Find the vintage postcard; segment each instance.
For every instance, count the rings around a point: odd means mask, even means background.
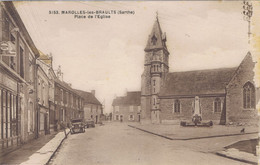
[[[54,165],[167,165],[187,165],[194,164],[198,165],[219,164],[235,165],[259,163],[259,141],[260,55],[260,2],[248,0],[240,1],[177,1],[4,1],[0,3],[0,164],[7,165],[16,164],[27,165],[31,164]]]

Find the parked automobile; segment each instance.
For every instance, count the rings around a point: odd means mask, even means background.
[[[85,121],[85,124],[86,128],[95,127],[95,122],[93,120],[89,119]]]
[[[72,119],[71,122],[71,127],[70,128],[71,134],[73,134],[77,132],[79,132],[84,133],[85,131],[85,127],[84,120],[82,119]]]

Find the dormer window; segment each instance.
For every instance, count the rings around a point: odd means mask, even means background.
[[[153,37],[151,39],[152,44],[155,45],[156,45],[157,39],[154,34]]]

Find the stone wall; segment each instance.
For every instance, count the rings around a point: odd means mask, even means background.
[[[227,107],[227,116],[226,121],[227,119],[227,124],[232,123],[250,124],[254,124],[258,122],[258,119],[257,112],[256,108],[248,109],[244,109],[243,106],[243,87],[245,83],[249,82],[255,85],[254,78],[254,68],[255,64],[252,60],[252,57],[249,53],[242,62],[238,68],[238,69],[235,75],[230,82],[227,87],[227,97],[226,95],[227,101],[226,99]],[[260,101],[259,100],[259,89],[255,88],[256,90],[256,102]]]
[[[193,107],[194,98],[179,98],[180,104],[180,113],[176,113],[173,108],[174,102],[175,99],[161,99],[160,101],[161,115],[161,121],[174,120],[180,121],[185,120],[191,121],[192,120],[193,110],[192,105]],[[214,124],[220,124],[220,120],[222,115],[222,112],[225,112],[224,101],[225,103],[225,98],[223,97],[218,97],[219,98],[221,99],[222,111],[220,112],[214,112],[214,101],[217,97],[203,97],[204,98],[200,98],[201,109],[202,115],[202,120],[204,121],[208,121],[210,120],[214,122]]]
[[[138,106],[133,106],[133,110],[131,113],[130,108],[130,106],[119,106],[119,112],[116,112],[114,107],[113,114],[113,121],[117,121],[116,118],[116,115],[118,115],[118,118],[119,120],[117,120],[120,121],[120,118],[121,114],[123,117],[123,122],[139,122],[139,118],[140,112],[138,110]],[[133,115],[134,119],[135,120],[129,120],[129,116],[132,115]]]

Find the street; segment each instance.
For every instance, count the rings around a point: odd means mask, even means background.
[[[240,164],[246,164],[241,162],[229,159],[215,155],[213,151],[222,147],[220,142],[226,141],[222,138],[216,138],[185,141],[174,140],[170,140],[150,134],[128,127],[126,123],[106,123],[105,125],[94,128],[86,129],[85,133],[74,134],[69,136],[63,143],[49,164],[54,165],[73,165],[88,164],[93,165],[97,164],[106,165],[125,165],[127,164],[132,165],[136,164],[145,165],[156,165],[163,164],[161,165],[174,164],[196,164],[200,165],[227,164],[233,165]],[[232,141],[232,137],[227,137],[227,141]]]

